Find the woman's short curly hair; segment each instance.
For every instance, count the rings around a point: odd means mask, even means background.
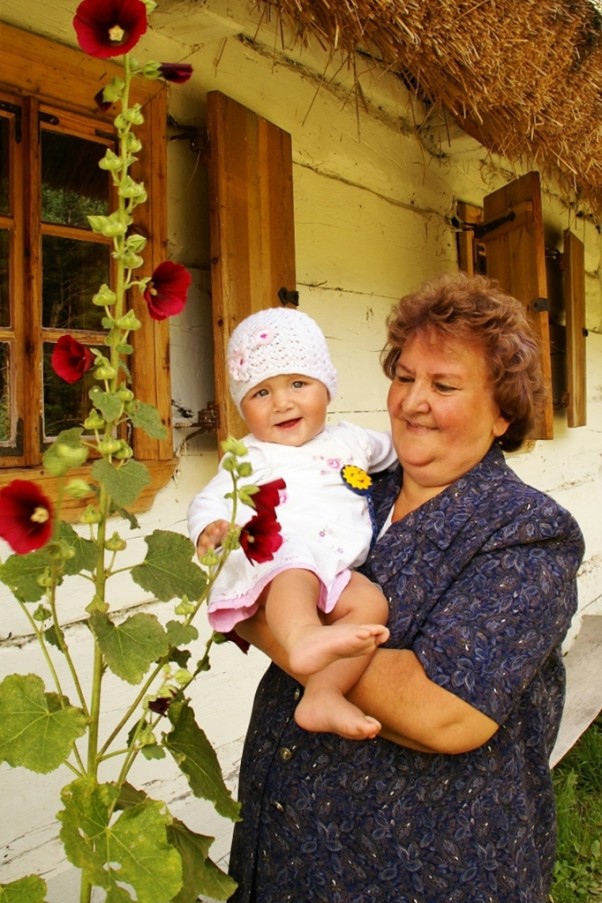
[[[513,451],[519,448],[531,431],[544,403],[547,394],[541,369],[539,342],[528,321],[523,304],[498,287],[497,283],[483,276],[454,273],[426,282],[415,291],[403,297],[393,308],[387,320],[387,343],[381,355],[383,370],[390,379],[394,378],[398,359],[407,340],[420,332],[480,345],[490,375],[494,400],[510,426],[498,442],[505,451]]]

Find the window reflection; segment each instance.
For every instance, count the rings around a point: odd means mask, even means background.
[[[42,220],[46,222],[84,228],[88,228],[87,215],[106,215],[109,211],[109,178],[107,172],[99,169],[98,163],[105,153],[105,145],[69,135],[43,130],[42,135]]]
[[[100,329],[101,309],[93,306],[91,300],[101,284],[109,282],[110,251],[109,246],[45,235],[42,242],[43,273],[42,278],[42,322],[44,327],[69,330],[78,329],[96,330]]]
[[[87,373],[78,381],[72,384],[67,383],[55,374],[51,365],[51,357],[54,347],[54,343],[44,343],[43,374],[43,401],[44,435],[46,439],[56,437],[60,431],[80,426],[88,414],[91,406],[88,393],[95,382],[91,371]]]

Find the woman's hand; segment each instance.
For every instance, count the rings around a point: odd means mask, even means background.
[[[472,751],[488,741],[498,729],[497,723],[472,706],[430,680],[415,653],[410,650],[378,649],[365,672],[349,694],[350,700],[382,723],[381,736],[399,744],[419,751],[447,754],[457,754]]]

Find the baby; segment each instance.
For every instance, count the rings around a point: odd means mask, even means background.
[[[247,483],[259,485],[279,479],[285,482],[276,511],[283,541],[271,560],[253,564],[240,548],[231,553],[215,583],[209,603],[209,620],[214,629],[225,634],[263,607],[266,621],[277,643],[286,651],[292,672],[307,676],[305,691],[294,715],[298,724],[309,731],[333,731],[351,740],[376,737],[382,725],[347,700],[345,696],[366,668],[376,647],[388,639],[387,603],[379,588],[353,569],[365,560],[372,537],[368,472],[382,471],[397,461],[389,434],[368,430],[346,422],[326,424],[328,403],[335,396],[337,377],[325,339],[316,322],[300,311],[287,308],[270,308],[251,315],[237,326],[229,341],[227,360],[230,392],[250,432],[244,439],[253,472]],[[217,476],[190,502],[188,517],[189,531],[199,556],[220,545],[229,529],[232,503],[224,497],[232,487],[230,474],[220,466]],[[256,512],[242,509],[241,524]]]

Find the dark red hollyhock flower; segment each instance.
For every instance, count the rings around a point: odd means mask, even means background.
[[[188,289],[191,283],[191,277],[185,267],[180,264],[169,261],[164,261],[156,268],[144,292],[144,298],[148,305],[150,316],[156,320],[162,320],[167,317],[179,314],[185,306]]]
[[[52,504],[36,484],[30,481],[15,480],[0,489],[0,536],[9,543],[15,553],[24,554],[43,547],[50,539],[52,534]]]
[[[193,68],[190,64],[178,63],[161,63],[159,66],[159,72],[161,77],[167,81],[175,83],[184,83],[189,80],[193,72]]]
[[[94,57],[107,58],[127,53],[135,46],[147,28],[147,7],[141,0],[83,0],[77,8],[73,23],[79,45],[83,51]]]
[[[269,511],[273,513],[280,500],[280,491],[286,490],[286,483],[281,477],[268,483],[258,486],[259,491],[253,494],[251,498],[253,505],[258,512]]]
[[[257,514],[241,528],[239,540],[244,553],[251,563],[262,563],[272,560],[275,553],[282,544],[283,539],[280,533],[281,527],[273,512],[264,510]]]
[[[66,335],[59,338],[52,353],[51,364],[55,373],[66,382],[71,384],[76,382],[92,367],[94,356],[88,347],[84,346],[70,335]]]

